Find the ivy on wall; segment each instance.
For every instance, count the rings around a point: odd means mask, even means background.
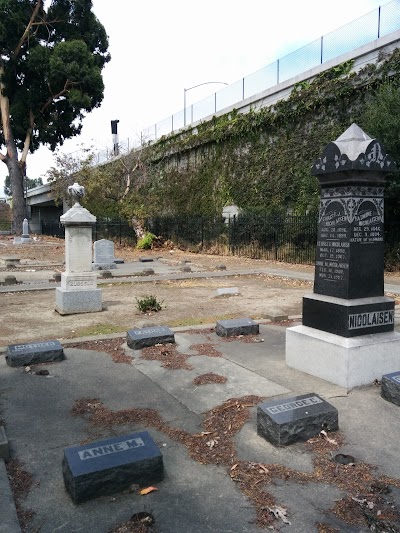
[[[355,121],[362,127],[362,118],[366,108],[373,102],[377,89],[390,79],[392,84],[400,84],[400,50],[396,49],[389,55],[380,57],[377,64],[369,64],[357,72],[351,71],[354,62],[350,61],[323,72],[312,80],[295,85],[289,97],[271,106],[243,113],[234,111],[180,132],[163,137],[157,142],[146,147],[147,180],[125,199],[124,213],[134,216],[139,204],[143,215],[192,214],[208,214],[221,213],[224,206],[233,203],[247,211],[282,212],[290,208],[292,212],[300,214],[316,209],[319,201],[318,181],[310,172],[312,164],[330,141],[334,140]]]

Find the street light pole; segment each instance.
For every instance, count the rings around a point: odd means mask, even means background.
[[[211,81],[202,83],[199,84],[188,88],[184,88],[184,127],[186,127],[186,93],[191,90],[198,87],[209,84],[218,84],[229,85],[229,84],[225,82],[214,81]]]

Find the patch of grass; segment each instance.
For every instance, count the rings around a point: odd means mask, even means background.
[[[102,335],[107,334],[124,332],[128,330],[129,328],[125,326],[118,326],[111,324],[96,324],[98,325],[93,325],[75,329],[73,337],[81,337],[95,335]]]

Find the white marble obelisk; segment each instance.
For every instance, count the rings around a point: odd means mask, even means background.
[[[96,217],[85,208],[80,205],[79,201],[84,194],[84,188],[76,183],[67,188],[75,203],[60,219],[61,223],[65,226],[65,264],[66,270],[61,275],[61,287],[56,289],[56,311],[63,315],[81,313],[102,311],[102,298],[101,289],[97,289],[97,276],[92,270],[92,227],[96,221]]]

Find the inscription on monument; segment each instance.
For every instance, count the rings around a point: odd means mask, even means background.
[[[95,286],[95,280],[93,279],[70,279],[72,280],[68,280],[67,285],[69,287],[81,287],[85,286],[90,287]]]
[[[379,311],[360,313],[354,314],[350,314],[348,318],[348,326],[349,330],[356,329],[360,329],[370,327],[374,327],[382,325],[390,324],[394,324],[394,310],[388,310],[384,311]]]
[[[345,287],[349,281],[351,269],[350,263],[357,246],[361,246],[357,253],[358,261],[365,263],[366,258],[372,253],[371,260],[377,254],[376,245],[383,243],[383,188],[376,186],[349,186],[337,188],[322,188],[321,193],[317,247],[315,282],[316,292],[341,297],[348,295],[340,293],[339,287]]]

